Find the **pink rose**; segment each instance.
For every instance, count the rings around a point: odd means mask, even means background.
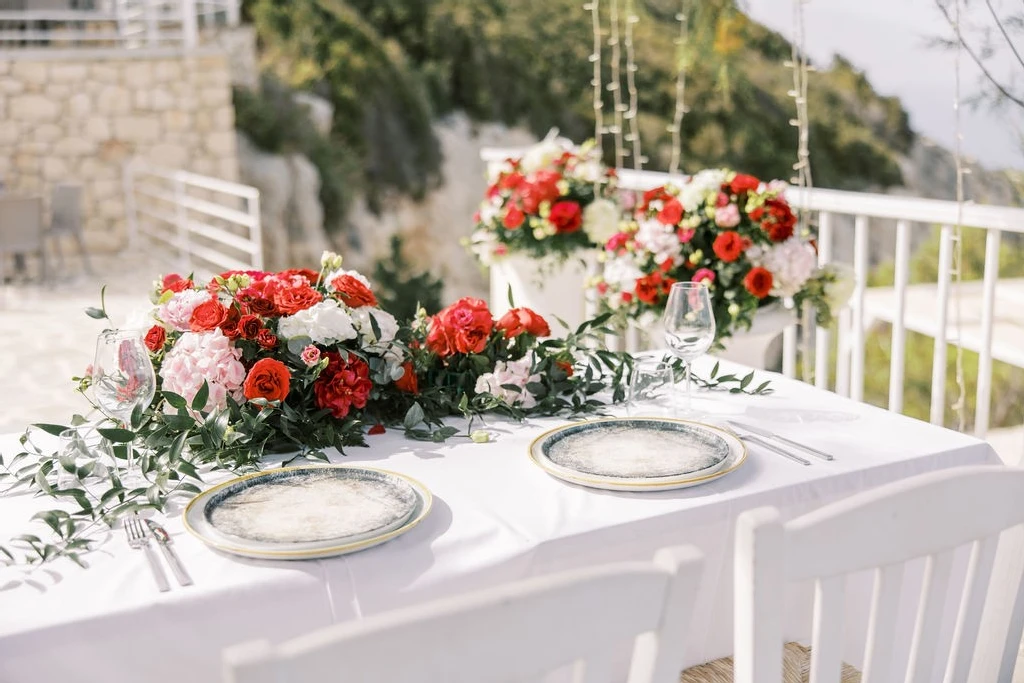
[[[705,268],[699,268],[694,274],[692,278],[692,282],[705,282],[709,285],[714,282],[716,275],[711,269]]]
[[[311,344],[305,347],[301,353],[301,358],[308,368],[309,367],[316,365],[319,361],[321,357],[320,349],[314,345]]]
[[[723,207],[716,208],[715,213],[715,221],[718,226],[724,228],[732,228],[738,225],[740,221],[740,213],[736,204],[729,204]]]

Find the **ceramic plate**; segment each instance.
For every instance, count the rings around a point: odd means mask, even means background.
[[[548,432],[534,441],[530,449],[533,460],[553,476],[582,485],[613,490],[642,491],[668,490],[696,485],[723,476],[740,466],[746,458],[745,445],[733,435],[713,426],[681,420],[651,417],[647,418],[611,418],[567,425]]]
[[[278,559],[304,559],[344,554],[376,545],[407,531],[429,513],[432,497],[425,487],[411,479],[385,470],[346,466],[305,466],[277,469],[239,477],[209,489],[192,500],[186,508],[184,519],[186,528],[211,546],[223,551],[248,557]]]

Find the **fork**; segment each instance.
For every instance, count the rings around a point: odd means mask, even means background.
[[[159,590],[165,592],[171,590],[166,576],[149,542],[138,516],[135,514],[124,520],[124,526],[130,547],[134,549],[140,549],[144,551]]]

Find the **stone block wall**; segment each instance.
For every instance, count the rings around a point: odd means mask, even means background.
[[[30,58],[0,59],[0,178],[9,194],[43,196],[48,201],[53,185],[72,182],[83,186],[83,217],[87,244],[95,252],[122,249],[127,239],[123,177],[124,163],[136,156],[156,165],[181,169],[233,181],[238,179],[238,167],[229,63],[224,53],[148,54],[138,51],[96,54],[83,51],[78,54],[43,55],[36,51]]]

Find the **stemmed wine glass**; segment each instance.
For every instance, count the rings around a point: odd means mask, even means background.
[[[663,320],[667,347],[685,363],[686,400],[683,414],[692,414],[690,378],[692,361],[706,353],[715,339],[716,326],[709,288],[706,283],[683,282],[672,285],[666,305]]]
[[[146,347],[140,334],[133,330],[106,330],[98,336],[92,378],[92,385],[96,402],[103,413],[121,422],[126,428],[130,428],[132,415],[137,406],[148,406],[155,396],[156,382],[155,373]],[[133,449],[130,441],[127,445],[127,466],[130,471],[133,466]]]

